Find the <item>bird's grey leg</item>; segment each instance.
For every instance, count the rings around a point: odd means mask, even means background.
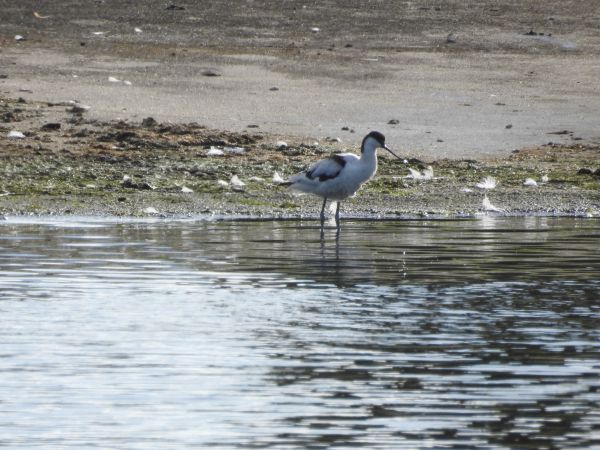
[[[325,210],[327,199],[325,196],[320,214],[321,228],[325,227],[324,226],[325,216]]]
[[[340,227],[340,206],[341,202],[339,201],[338,200],[337,204],[335,216],[336,225],[339,230]]]

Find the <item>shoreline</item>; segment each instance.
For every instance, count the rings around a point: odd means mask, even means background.
[[[197,124],[159,123],[148,118],[141,122],[119,121],[103,122],[87,118],[86,109],[76,104],[37,102],[0,96],[0,114],[15,119],[0,125],[0,167],[4,168],[0,182],[0,213],[5,216],[52,215],[123,217],[252,217],[260,221],[267,217],[280,220],[312,220],[317,218],[320,202],[316,197],[294,195],[272,181],[276,171],[283,179],[305,168],[312,162],[335,152],[359,150],[333,140],[316,143],[313,139],[294,136],[277,136],[255,130],[240,133],[209,129]],[[355,197],[342,202],[342,219],[465,218],[486,214],[513,216],[555,216],[600,217],[600,146],[588,144],[550,145],[518,150],[506,158],[417,160],[408,158],[406,164],[380,155],[378,173]],[[481,189],[476,186],[486,177],[493,177],[497,182],[495,189]],[[430,165],[434,176],[418,180],[410,177],[412,173],[422,173]],[[8,138],[9,131],[19,131],[23,138]],[[526,179],[536,180],[536,186],[523,185]],[[235,175],[244,185],[233,181]]]

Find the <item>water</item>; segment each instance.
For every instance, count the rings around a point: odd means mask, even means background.
[[[83,219],[9,220],[0,224],[0,447],[29,449],[34,448],[170,449],[179,448],[589,448],[600,446],[600,221],[591,219],[551,218],[490,218],[456,221],[345,222],[339,239],[328,229],[322,242],[313,223],[283,222],[129,221]]]

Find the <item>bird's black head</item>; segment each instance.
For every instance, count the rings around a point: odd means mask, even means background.
[[[385,148],[385,136],[381,133],[377,131],[372,131],[364,137],[361,147],[361,152],[364,151],[365,146],[365,142],[370,138],[375,140],[376,141],[380,144],[380,147]]]

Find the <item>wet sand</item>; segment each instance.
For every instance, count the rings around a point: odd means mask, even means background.
[[[0,81],[0,89],[5,95],[55,102],[76,99],[91,106],[90,116],[103,120],[123,119],[138,120],[150,115],[160,121],[195,122],[217,129],[241,131],[251,124],[266,132],[319,138],[338,137],[349,145],[360,143],[362,135],[373,128],[384,132],[393,146],[416,156],[432,158],[451,157],[507,156],[514,149],[557,141],[569,144],[573,137],[587,142],[600,140],[597,124],[600,108],[598,68],[600,64],[600,5],[594,1],[562,2],[471,2],[378,2],[367,7],[361,2],[286,2],[280,5],[262,1],[212,2],[210,6],[181,2],[179,10],[159,1],[136,2],[136,9],[125,3],[102,1],[66,2],[48,5],[38,14],[50,17],[41,20],[32,15],[39,4],[26,1],[2,5],[6,19],[0,26],[2,38],[0,65],[6,78]],[[548,134],[563,130],[573,133],[562,138]],[[109,77],[130,81],[131,85],[109,81]],[[22,34],[27,40],[15,43],[15,34]]]
[[[242,194],[210,188],[219,178],[260,176],[269,179],[275,169],[287,175],[329,151],[355,150],[363,135],[374,128],[386,134],[389,144],[417,167],[431,164],[444,175],[432,183],[415,186],[406,184],[407,167],[382,164],[379,182],[361,192],[377,204],[369,209],[361,199],[349,202],[350,209],[364,214],[480,211],[482,195],[461,192],[487,174],[496,174],[500,181],[495,200],[506,212],[584,214],[598,210],[596,177],[576,174],[581,167],[596,170],[600,137],[597,126],[600,109],[598,68],[600,64],[600,6],[595,2],[489,2],[379,2],[368,7],[355,2],[288,2],[278,5],[257,1],[213,2],[210,6],[189,3],[137,2],[135,8],[121,2],[95,1],[50,3],[41,10],[36,2],[1,2],[4,17],[0,27],[0,89],[4,118],[0,124],[2,156],[6,169],[1,189],[4,212],[52,212],[63,211],[129,214],[145,209],[118,201],[122,175],[134,174],[159,188],[134,194],[149,199],[173,191],[182,183],[196,184],[195,201],[184,200],[176,209],[161,197],[154,200],[161,211],[278,213],[272,202],[298,206],[281,212],[295,216],[312,210],[314,201],[287,197],[287,193],[256,186],[260,200],[246,200],[245,210],[229,198],[253,192],[251,183]],[[222,159],[215,172],[177,170],[165,176],[163,166],[211,166],[204,153],[214,143],[209,136],[222,133],[221,144],[235,144],[243,135],[261,136],[246,146],[258,166],[254,170],[246,165],[249,156]],[[109,187],[78,206],[72,201],[86,185],[98,185],[78,172],[77,160],[98,163],[97,153],[135,153],[134,163],[125,164],[121,154],[110,164],[94,168]],[[176,139],[141,127],[141,120],[152,115],[161,124],[179,124],[185,131]],[[54,187],[44,190],[45,178],[26,165],[35,156],[43,163],[50,154],[55,162],[47,171]],[[521,193],[524,176],[539,178],[548,171],[557,183]],[[79,120],[66,112],[72,99],[89,107]],[[11,129],[28,133],[27,140],[16,142],[5,138]],[[281,138],[291,143],[288,153],[276,152],[275,142]],[[59,132],[39,131],[48,122],[62,123]],[[116,140],[121,129],[131,130],[137,138]],[[169,138],[175,152],[154,145]],[[33,193],[49,197],[36,208]],[[65,165],[71,168],[71,180],[60,170]],[[188,128],[192,121],[205,128]],[[449,179],[456,183],[448,195]],[[146,140],[142,149],[134,139]],[[99,201],[114,196],[105,206]],[[13,162],[26,157],[21,166]]]

